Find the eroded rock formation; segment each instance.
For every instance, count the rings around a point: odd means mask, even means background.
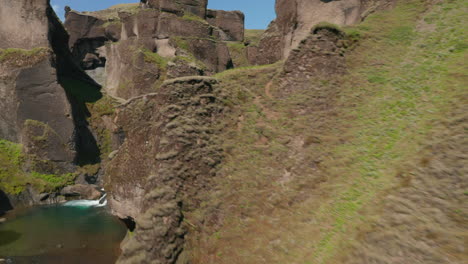
[[[214,10],[206,10],[207,1],[142,1],[140,5],[136,4],[119,5],[103,11],[81,13],[71,10],[67,12],[65,25],[71,36],[69,44],[76,60],[87,70],[95,70],[91,74],[104,81],[106,90],[110,95],[126,99],[153,91],[159,85],[166,79],[195,75],[210,75],[233,67],[229,51],[224,41],[229,40],[242,41],[244,33],[244,16],[240,11],[229,12]],[[104,72],[95,68],[105,67],[105,78],[98,77]]]
[[[135,236],[127,237],[123,244],[123,253],[118,263],[175,263],[183,249],[185,229],[182,223],[183,218],[182,210],[190,210],[201,203],[194,197],[218,171],[214,168],[222,159],[220,146],[216,136],[219,129],[217,125],[224,113],[223,96],[217,86],[217,80],[209,77],[184,77],[165,82],[156,93],[144,95],[133,99],[121,107],[115,122],[125,134],[125,140],[115,156],[109,163],[106,169],[107,174],[106,187],[110,194],[109,202],[114,213],[123,218],[132,217],[136,222]]]
[[[215,26],[219,28],[226,33],[227,37],[226,41],[227,40],[232,41],[244,41],[244,20],[245,18],[243,13],[239,11],[234,11],[212,10],[207,10],[207,20],[210,24]]]

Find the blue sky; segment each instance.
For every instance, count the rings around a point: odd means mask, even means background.
[[[234,0],[236,1],[228,0],[209,0],[208,8],[226,10],[240,10],[246,14],[246,28],[251,29],[262,29],[266,28],[270,21],[275,18],[274,5],[275,0]],[[64,7],[68,5],[73,9],[79,11],[92,11],[104,9],[115,4],[137,2],[137,0],[51,0],[51,4],[61,19],[64,20]]]

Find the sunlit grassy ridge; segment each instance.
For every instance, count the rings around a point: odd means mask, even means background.
[[[239,113],[232,122],[236,125],[225,134],[227,158],[218,181],[218,188],[206,198],[201,210],[188,215],[188,221],[201,227],[193,229],[201,238],[190,243],[197,250],[191,253],[198,263],[335,263],[335,257],[353,241],[356,229],[371,217],[361,211],[380,198],[385,191],[399,185],[401,171],[405,164],[419,162],[417,154],[422,148],[427,137],[433,130],[433,122],[442,120],[467,98],[466,53],[466,21],[467,1],[445,1],[434,5],[429,1],[400,1],[394,10],[373,14],[361,25],[342,29],[359,42],[347,55],[349,73],[345,76],[311,81],[309,90],[279,98],[275,96],[278,91],[275,85],[280,64],[256,68],[233,70],[218,75],[226,89],[232,92],[233,104]],[[327,109],[315,106],[322,102],[320,98],[325,98]]]

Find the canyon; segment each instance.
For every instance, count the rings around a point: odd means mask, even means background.
[[[462,263],[467,256],[465,247],[467,210],[465,203],[467,183],[466,148],[466,46],[466,1],[410,0],[275,0],[276,17],[265,30],[245,29],[243,12],[207,9],[208,0],[143,0],[138,3],[120,4],[101,11],[80,12],[67,7],[63,24],[57,17],[47,0],[0,0],[0,179],[0,217],[15,208],[63,202],[67,199],[99,199],[105,189],[110,212],[127,224],[128,231],[120,246],[121,250],[117,263],[158,263],[162,264],[225,263]]]

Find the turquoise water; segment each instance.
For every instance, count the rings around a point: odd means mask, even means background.
[[[121,221],[109,214],[105,207],[70,206],[54,205],[32,208],[7,214],[7,221],[0,224],[0,258],[8,259],[10,263],[65,264],[97,263],[101,264],[114,263],[120,253],[119,246],[127,231],[125,226]]]

